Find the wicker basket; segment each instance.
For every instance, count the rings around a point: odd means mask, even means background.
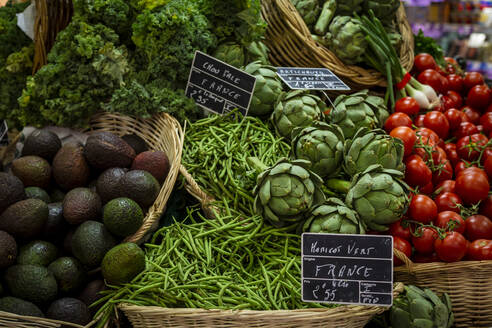
[[[394,268],[394,280],[407,284],[412,284],[420,287],[429,288],[439,293],[448,293],[452,301],[455,318],[455,326],[459,328],[482,327],[492,327],[492,307],[491,303],[492,295],[492,261],[464,261],[453,263],[443,263],[441,262],[417,264],[413,263],[402,253],[395,249],[395,255],[404,261],[406,265]]]
[[[262,14],[268,25],[266,37],[267,44],[271,51],[270,59],[274,65],[280,66],[328,68],[347,83],[354,90],[360,90],[376,86],[386,86],[386,78],[375,70],[345,64],[332,52],[312,39],[311,33],[296,9],[289,0],[263,0],[262,5]],[[411,27],[408,22],[403,3],[397,13],[397,21],[403,39],[403,43],[400,50],[400,60],[405,69],[409,70],[413,67],[414,53],[414,40]]]

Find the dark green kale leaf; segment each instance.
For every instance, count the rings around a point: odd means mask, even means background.
[[[17,25],[17,19],[16,14],[25,10],[29,3],[13,4],[12,1],[9,1],[4,7],[0,7],[0,66],[4,65],[6,60],[9,55],[20,50],[20,49],[29,45],[32,41]]]
[[[430,37],[426,37],[422,31],[423,30],[419,30],[419,33],[415,37],[415,54],[426,53],[430,54],[435,60],[437,64],[443,68],[447,66],[444,58],[444,53],[442,49],[438,44],[435,39]]]

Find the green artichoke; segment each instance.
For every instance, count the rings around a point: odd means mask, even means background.
[[[244,66],[246,59],[245,53],[245,49],[241,45],[234,43],[230,42],[226,42],[219,45],[212,56],[216,58],[233,66],[238,68]]]
[[[330,111],[329,118],[329,122],[340,126],[346,139],[351,139],[361,127],[366,127],[370,129],[381,128],[389,115],[383,98],[369,95],[367,90],[362,90],[362,91],[349,95],[341,95],[337,97],[334,103],[334,109]]]
[[[323,178],[327,177],[336,176],[340,171],[343,158],[344,138],[342,130],[337,125],[330,125],[323,122],[315,122],[312,127],[303,128],[298,128],[293,131],[295,137],[292,142],[292,149],[293,157],[297,159],[302,159],[309,160],[312,165],[310,169]]]
[[[405,287],[405,294],[401,295],[395,299],[394,303],[390,311],[390,319],[391,327],[396,328],[451,328],[454,322],[454,315],[452,311],[452,306],[450,298],[446,293],[442,294],[440,298],[433,292],[429,289],[423,289],[410,285]]]
[[[312,27],[315,23],[320,13],[321,9],[318,0],[291,0],[291,3],[294,5],[308,27]]]
[[[400,0],[364,0],[363,7],[364,12],[369,12],[369,10],[372,10],[377,18],[385,25],[391,25],[396,18],[396,13],[400,5]]]
[[[363,225],[359,219],[357,213],[348,207],[339,198],[328,198],[324,203],[312,208],[308,216],[308,219],[302,224],[302,231],[306,232],[321,233],[361,234],[366,233]]]
[[[347,64],[353,65],[364,61],[364,55],[368,46],[365,36],[357,20],[349,16],[336,16],[331,23],[329,27],[329,31],[326,35],[326,41],[329,49],[340,59]]]
[[[275,67],[263,65],[259,60],[246,66],[245,71],[246,72],[256,77],[256,83],[249,111],[249,115],[262,116],[270,115],[273,111],[276,102],[283,90],[282,83],[276,72],[276,68]]]
[[[353,178],[348,192],[346,198],[346,204],[357,212],[362,220],[369,229],[380,231],[384,231],[388,229],[388,225],[399,220],[406,211],[409,204],[409,199],[407,195],[409,190],[408,186],[401,180],[405,174],[397,170],[385,169],[380,165],[372,165],[363,172],[356,174]]]
[[[341,1],[338,1],[336,14],[338,15],[351,16],[355,13],[361,13],[364,0],[345,0]]]
[[[277,101],[272,117],[273,124],[280,135],[290,140],[293,129],[297,127],[306,127],[312,125],[315,121],[319,121],[324,117],[324,113],[327,109],[326,104],[318,97],[305,90],[294,90],[281,95]]]
[[[268,55],[270,51],[269,49],[263,42],[259,41],[254,41],[256,42],[251,42],[246,48],[246,55],[247,63],[251,63],[255,61],[259,61],[264,65],[269,65],[269,55]]]
[[[345,142],[344,163],[344,169],[347,174],[351,176],[364,171],[370,166],[376,164],[380,164],[386,169],[391,169],[398,170],[403,172],[405,167],[403,163],[404,151],[404,145],[400,138],[394,138],[386,134],[384,130],[376,129],[371,131],[367,128],[362,128],[355,134],[354,138]]]
[[[322,179],[313,172],[309,170],[310,162],[303,160],[296,160],[290,161],[286,159],[282,159],[272,167],[267,169],[260,174],[257,179],[257,185],[253,191],[255,197],[254,208],[255,212],[263,216],[263,218],[277,226],[283,226],[300,222],[311,207],[321,203],[326,199],[322,191]],[[248,158],[248,163],[252,160]]]

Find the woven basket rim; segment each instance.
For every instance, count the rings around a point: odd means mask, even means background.
[[[45,325],[45,327],[59,327],[62,325],[64,325],[75,328],[87,328],[91,327],[97,323],[97,319],[93,319],[91,322],[86,325],[82,325],[56,320],[44,318],[29,316],[18,315],[13,313],[8,312],[0,311],[0,320],[7,318],[8,319],[17,320],[22,321],[39,325]],[[21,327],[26,327],[25,325]]]

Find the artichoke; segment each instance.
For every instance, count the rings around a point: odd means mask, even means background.
[[[246,59],[245,53],[245,49],[241,45],[234,43],[230,42],[226,42],[219,45],[216,49],[213,55],[216,58],[233,66],[238,68],[244,66]]]
[[[321,203],[326,199],[322,190],[322,181],[320,177],[313,172],[309,170],[310,162],[303,160],[296,160],[290,161],[286,159],[282,159],[272,167],[268,168],[259,175],[257,179],[257,185],[253,191],[255,197],[254,208],[255,212],[261,215],[275,226],[283,226],[300,222],[311,207]],[[254,159],[248,159],[249,162]]]
[[[365,233],[364,227],[358,217],[358,214],[354,211],[346,206],[339,198],[328,198],[325,202],[311,209],[307,219],[302,226],[302,230],[305,232],[322,233],[330,233],[353,234]]]
[[[394,138],[386,134],[384,130],[376,129],[371,131],[367,128],[362,128],[355,134],[354,138],[345,142],[344,163],[344,169],[347,174],[351,176],[364,171],[370,166],[376,164],[380,164],[383,168],[404,171],[403,156],[404,158],[404,145],[400,138]]]
[[[323,122],[316,122],[313,126],[302,129],[297,127],[292,134],[296,135],[292,142],[292,149],[293,157],[297,159],[302,159],[309,160],[312,165],[310,169],[323,178],[337,175],[340,171],[343,158],[343,150],[344,138],[342,130],[337,125],[329,125]]]
[[[369,12],[369,10],[372,10],[377,18],[385,25],[391,25],[396,18],[396,13],[400,5],[400,0],[364,0],[363,7],[364,12]]]
[[[268,53],[271,51],[269,49],[263,42],[259,41],[254,41],[256,42],[251,42],[246,48],[246,55],[247,63],[251,63],[255,61],[259,61],[264,65],[269,65]]]
[[[389,115],[383,98],[369,95],[367,89],[350,95],[341,95],[337,97],[334,103],[334,109],[330,111],[329,118],[329,122],[340,126],[346,139],[351,139],[361,127],[366,127],[370,129],[378,128],[382,127]]]
[[[256,61],[246,66],[245,71],[246,72],[256,77],[256,83],[250,106],[249,113],[250,115],[259,116],[265,116],[271,114],[278,98],[281,94],[283,89],[282,87],[282,83],[276,72],[276,68],[270,66],[262,65],[260,61]]]
[[[368,46],[365,36],[357,20],[349,16],[336,16],[331,23],[329,27],[329,31],[326,35],[326,42],[330,50],[334,52],[335,55],[345,63],[352,65],[364,61],[364,55]]]
[[[392,327],[397,328],[417,328],[421,327],[436,328],[451,328],[454,322],[454,315],[452,311],[452,305],[449,297],[446,293],[442,294],[440,298],[433,292],[429,289],[423,290],[414,286],[410,285],[405,287],[405,294],[398,297],[394,302],[393,306],[390,311],[390,322]]]
[[[344,0],[342,1],[338,1],[336,14],[338,15],[342,15],[351,16],[355,13],[361,13],[364,0]]]
[[[398,170],[385,169],[380,165],[372,165],[363,172],[356,174],[353,178],[348,192],[346,198],[346,204],[357,212],[364,223],[369,229],[380,231],[384,231],[388,229],[388,225],[399,220],[407,210],[409,203],[409,199],[407,195],[409,190],[408,186],[400,179],[405,175]]]
[[[323,113],[327,110],[326,104],[318,97],[305,90],[293,90],[295,91],[290,91],[280,96],[276,103],[272,117],[273,124],[280,135],[290,140],[293,129],[297,127],[306,127],[311,125],[316,121],[320,120],[324,117]]]
[[[291,3],[294,5],[308,27],[312,27],[318,18],[321,10],[318,0],[291,0]]]

